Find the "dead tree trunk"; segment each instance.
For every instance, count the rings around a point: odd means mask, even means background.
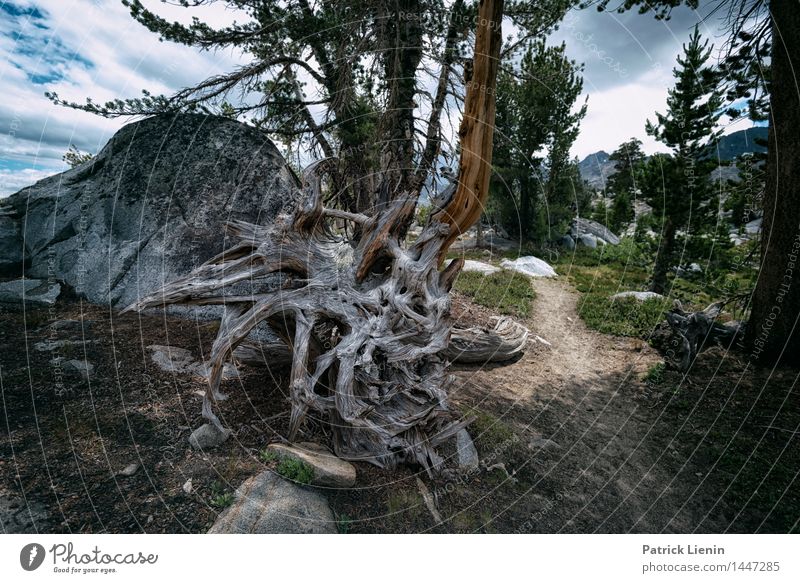
[[[318,171],[325,161],[314,164],[304,173],[303,202],[293,214],[280,216],[269,227],[234,221],[228,230],[237,243],[190,274],[127,308],[137,310],[169,304],[222,305],[226,308],[210,357],[210,377],[203,407],[204,417],[221,427],[212,405],[224,396],[218,392],[224,363],[259,322],[266,322],[283,337],[291,352],[290,398],[291,408],[289,440],[293,440],[309,412],[328,419],[332,429],[336,454],[348,460],[364,460],[387,468],[401,462],[418,462],[430,473],[440,468],[443,461],[435,449],[469,422],[449,412],[447,402],[447,350],[450,343],[451,327],[449,291],[464,262],[457,258],[440,272],[439,267],[451,242],[477,220],[488,193],[494,118],[494,91],[501,39],[502,0],[481,0],[472,81],[467,90],[464,116],[460,131],[462,150],[457,186],[452,198],[432,219],[415,242],[406,249],[403,239],[417,202],[411,192],[397,198],[371,216],[323,208]],[[290,276],[280,290],[240,295],[236,286],[280,272]],[[343,219],[359,225],[361,236],[355,247],[331,234],[329,219]]]

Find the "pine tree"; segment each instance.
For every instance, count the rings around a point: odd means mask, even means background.
[[[248,63],[232,71],[209,78],[169,96],[153,94],[144,89],[141,97],[98,103],[89,99],[83,104],[62,100],[55,92],[47,95],[56,103],[108,117],[194,111],[235,116],[264,130],[275,140],[311,150],[314,159],[330,158],[325,170],[338,206],[353,211],[373,213],[379,197],[395,198],[410,192],[418,196],[446,146],[441,120],[465,92],[463,71],[472,60],[472,40],[479,2],[467,0],[339,0],[325,3],[302,0],[176,0],[188,12],[203,4],[220,4],[238,16],[233,25],[217,28],[194,17],[190,25],[169,20],[139,0],[121,0],[136,21],[164,40],[206,51],[220,50],[241,55]],[[513,59],[529,39],[544,36],[558,23],[575,0],[542,0],[533,12],[526,1],[506,1],[506,16],[516,27],[502,58]],[[238,101],[220,109],[234,95]],[[432,80],[435,90],[428,92]]]
[[[610,155],[609,159],[614,162],[615,173],[609,177],[607,184],[608,189],[614,196],[609,218],[608,227],[614,232],[619,232],[633,220],[634,216],[633,202],[640,187],[638,177],[641,170],[641,166],[645,159],[641,141],[634,137],[622,144]]]
[[[709,145],[714,143],[721,133],[716,127],[722,112],[722,97],[718,89],[719,73],[708,64],[711,52],[708,40],[703,41],[696,26],[687,44],[684,44],[682,55],[678,57],[677,66],[672,72],[676,82],[668,94],[666,114],[656,113],[657,123],[647,122],[647,132],[672,149],[673,154],[663,170],[664,176],[663,188],[656,188],[644,193],[657,213],[663,220],[660,244],[655,264],[651,287],[652,291],[664,294],[667,290],[669,270],[677,259],[675,251],[676,236],[679,230],[690,233],[704,226],[703,216],[713,210],[709,177],[715,165],[709,154]]]
[[[793,267],[800,222],[800,204],[797,197],[800,187],[797,169],[800,165],[800,104],[797,91],[796,68],[800,58],[800,13],[796,0],[721,0],[715,8],[727,13],[728,47],[723,83],[729,104],[738,99],[747,99],[749,117],[754,121],[770,120],[769,146],[765,170],[761,256],[761,269],[752,297],[752,309],[745,340],[752,350],[754,358],[764,363],[774,364],[784,355],[800,354],[800,270]],[[616,8],[620,12],[637,7],[640,13],[654,11],[656,18],[667,19],[674,7],[684,4],[693,9],[698,8],[699,0],[626,0]],[[596,4],[597,10],[605,10],[611,0],[601,0]],[[775,318],[777,304],[782,317]]]
[[[500,221],[508,231],[526,241],[542,241],[551,236],[552,231],[571,217],[571,208],[578,203],[577,198],[584,198],[583,183],[569,158],[569,151],[577,136],[579,124],[587,110],[586,103],[575,111],[574,106],[583,86],[580,66],[566,56],[566,45],[548,47],[542,39],[529,45],[517,70],[505,73],[499,78],[496,123],[498,133],[495,148],[496,164],[491,203],[501,214]]]

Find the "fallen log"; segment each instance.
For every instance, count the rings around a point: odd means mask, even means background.
[[[492,329],[481,327],[460,328],[454,327],[451,334],[450,342],[443,355],[453,364],[485,364],[512,360],[524,354],[530,330],[508,317],[499,317]],[[292,362],[291,352],[288,346],[282,342],[261,343],[250,340],[240,343],[233,352],[233,358],[239,363],[254,366],[286,366]]]
[[[667,355],[671,363],[682,372],[688,371],[696,356],[705,347],[715,343],[729,348],[737,336],[741,337],[744,330],[744,325],[737,322],[722,324],[716,321],[722,311],[725,302],[713,303],[703,310],[695,312],[688,312],[684,311],[680,302],[675,301],[671,310],[666,313],[666,320],[673,334],[677,339],[667,351]]]

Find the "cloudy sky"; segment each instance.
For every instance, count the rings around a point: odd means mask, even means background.
[[[65,168],[61,158],[71,143],[82,150],[96,153],[126,120],[110,120],[52,105],[44,96],[44,91],[56,91],[61,98],[82,102],[88,95],[100,103],[113,98],[138,96],[142,89],[165,94],[233,68],[243,57],[230,52],[204,53],[170,43],[160,43],[156,37],[133,20],[118,0],[0,0],[0,85],[4,90],[0,106],[0,196],[8,195],[33,182]],[[594,9],[572,12],[551,39],[553,43],[566,42],[571,57],[585,64],[584,91],[589,97],[589,110],[572,153],[582,158],[600,149],[610,150],[633,135],[643,140],[648,153],[660,148],[644,134],[644,121],[657,110],[663,110],[675,58],[696,22],[701,22],[701,30],[719,45],[723,40],[718,19],[702,19],[709,11],[702,8],[696,13],[687,9],[676,10],[671,21],[663,22],[633,13],[621,14],[597,13]],[[211,24],[228,24],[236,17],[219,3],[192,12]],[[147,3],[169,18],[187,21],[187,10],[152,0]],[[741,122],[727,131],[743,130],[748,122]]]

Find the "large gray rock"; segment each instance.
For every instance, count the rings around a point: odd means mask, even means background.
[[[356,469],[352,464],[337,457],[324,447],[310,442],[305,442],[294,445],[279,443],[269,444],[268,449],[274,452],[280,457],[288,457],[303,462],[312,468],[313,474],[310,484],[316,486],[344,488],[354,487],[356,480]]]
[[[235,492],[234,503],[221,514],[208,532],[210,534],[333,534],[337,532],[335,520],[326,499],[318,492],[298,486],[283,479],[270,471],[265,471],[245,481]]]
[[[600,239],[590,234],[586,233],[578,236],[578,242],[582,245],[593,249],[597,247]]]
[[[4,489],[0,489],[0,532],[7,534],[36,534],[52,530],[46,505],[29,497],[19,497]]]
[[[2,215],[2,208],[0,208],[0,274],[4,275],[17,276],[21,274],[23,261],[22,244],[19,222],[11,216]],[[0,201],[1,205],[5,206],[4,201]]]
[[[0,248],[21,246],[21,238],[7,218],[11,217],[23,236],[28,277],[41,278],[48,276],[48,259],[52,257],[53,277],[67,284],[90,302],[123,307],[185,273],[224,249],[223,223],[233,218],[262,223],[272,220],[280,210],[291,210],[297,198],[297,180],[272,142],[258,129],[224,118],[195,114],[156,116],[121,128],[93,160],[27,187],[3,202],[0,226]],[[11,252],[11,264],[19,258]]]
[[[15,304],[24,302],[26,303],[52,305],[61,293],[61,286],[57,283],[39,279],[32,279],[24,278],[0,283],[0,303],[6,303]]]
[[[570,230],[570,235],[577,240],[582,234],[589,234],[610,244],[615,245],[619,244],[620,240],[617,236],[606,227],[598,222],[582,218],[575,218],[572,222]]]

